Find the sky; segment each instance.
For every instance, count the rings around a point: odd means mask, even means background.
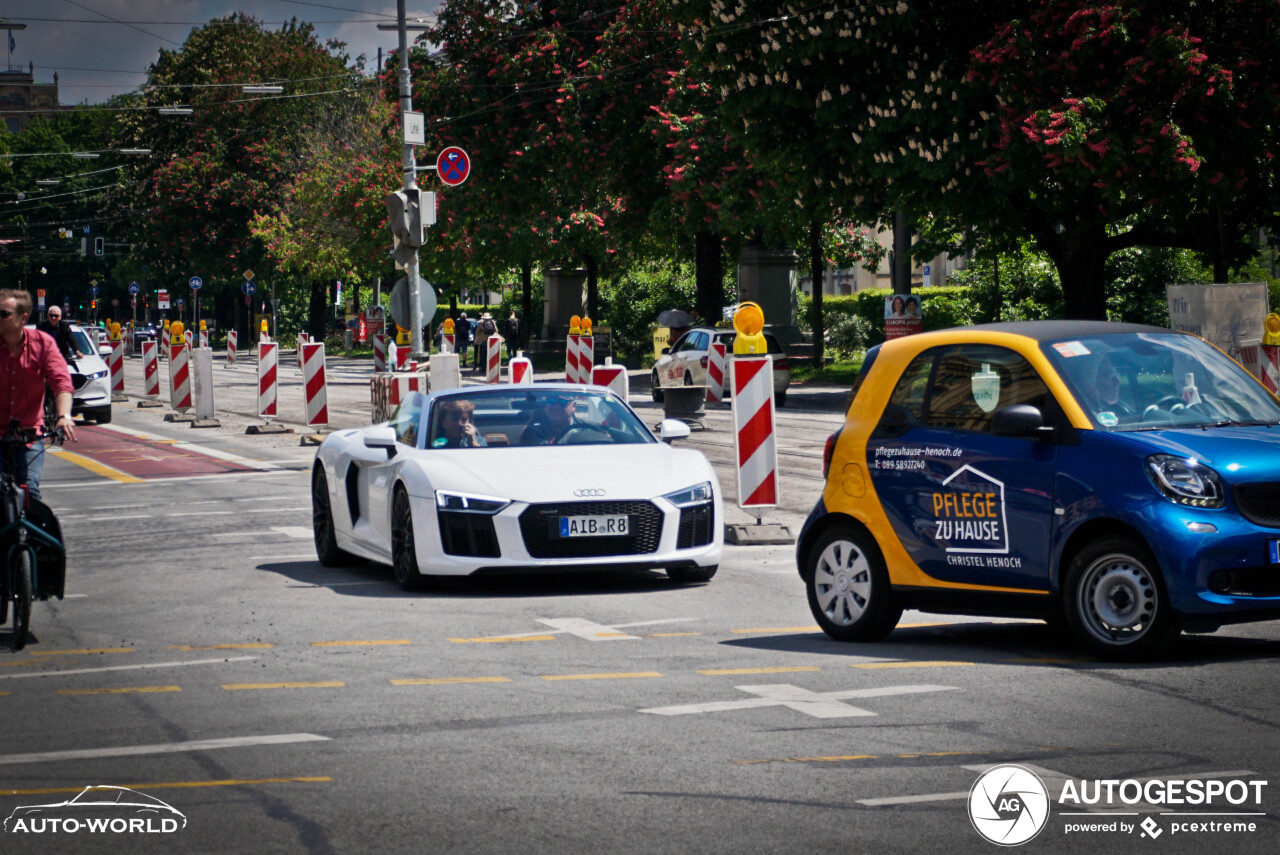
[[[160,49],[178,49],[193,27],[240,10],[276,27],[293,17],[313,23],[321,43],[332,37],[347,43],[347,53],[353,57],[363,53],[368,57],[367,69],[375,66],[379,46],[385,53],[397,46],[397,33],[377,30],[378,21],[395,22],[396,0],[0,0],[0,20],[26,23],[26,30],[12,31],[14,46],[7,63],[25,69],[34,62],[36,82],[52,83],[57,72],[61,105],[98,104],[114,95],[133,91],[145,81],[145,70],[158,58]],[[406,17],[425,16],[439,5],[437,0],[406,0]],[[0,33],[0,41],[8,44],[7,34]]]

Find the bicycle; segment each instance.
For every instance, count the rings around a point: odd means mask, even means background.
[[[16,473],[26,471],[25,455],[29,442],[61,444],[63,437],[60,429],[39,438],[31,431],[23,431],[15,419],[0,441],[3,469],[0,473],[0,509],[3,513],[3,525],[0,529],[0,552],[4,558],[0,581],[0,626],[7,622],[10,604],[14,612],[11,645],[15,651],[25,648],[30,626],[31,604],[36,599],[46,600],[51,596],[63,599],[65,583],[65,553],[59,524],[51,509],[42,502],[29,496],[26,485],[20,482]]]

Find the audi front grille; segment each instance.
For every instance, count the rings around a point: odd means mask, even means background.
[[[519,517],[520,527],[527,552],[534,558],[582,558],[649,554],[657,551],[662,531],[663,514],[653,503],[646,501],[584,501],[577,502],[530,505]],[[561,537],[559,519],[566,516],[627,515],[629,534],[620,536]]]

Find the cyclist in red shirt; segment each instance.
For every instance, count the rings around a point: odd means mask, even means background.
[[[49,431],[60,426],[68,440],[75,440],[75,430],[71,415],[73,389],[67,364],[53,338],[35,329],[25,329],[32,307],[31,295],[24,290],[0,289],[0,433],[6,431],[12,420],[17,420],[22,429],[31,431],[33,440],[43,426],[44,399],[46,384],[55,396],[57,424],[48,426]],[[25,477],[18,480],[27,484],[29,494],[34,498],[40,498],[38,486],[43,467],[44,444],[33,442],[27,448]]]

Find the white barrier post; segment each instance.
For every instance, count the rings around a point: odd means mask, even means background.
[[[523,355],[523,351],[517,351],[517,356],[508,361],[508,382],[512,384],[530,384],[534,383],[533,374],[533,369],[531,361]]]
[[[192,427],[203,428],[220,427],[219,423],[214,416],[213,366],[212,350],[207,347],[202,347],[191,351],[191,367],[195,414],[195,421],[191,423]]]
[[[712,344],[709,352],[706,403],[719,403],[723,401],[724,395],[725,379],[726,347],[723,342],[717,342]]]
[[[437,353],[430,358],[428,367],[431,390],[453,389],[461,386],[459,355],[455,353]]]
[[[755,515],[759,524],[761,517],[754,509],[777,506],[777,456],[774,429],[774,403],[772,379],[772,358],[768,356],[739,356],[729,360],[730,368],[738,501],[741,508]]]
[[[502,338],[496,334],[487,337],[486,348],[487,363],[486,372],[486,384],[497,384],[500,380],[501,348]]]
[[[624,402],[629,400],[629,376],[626,367],[612,364],[612,357],[607,357],[604,365],[593,367],[591,371],[590,384],[607,387],[616,393]]]

